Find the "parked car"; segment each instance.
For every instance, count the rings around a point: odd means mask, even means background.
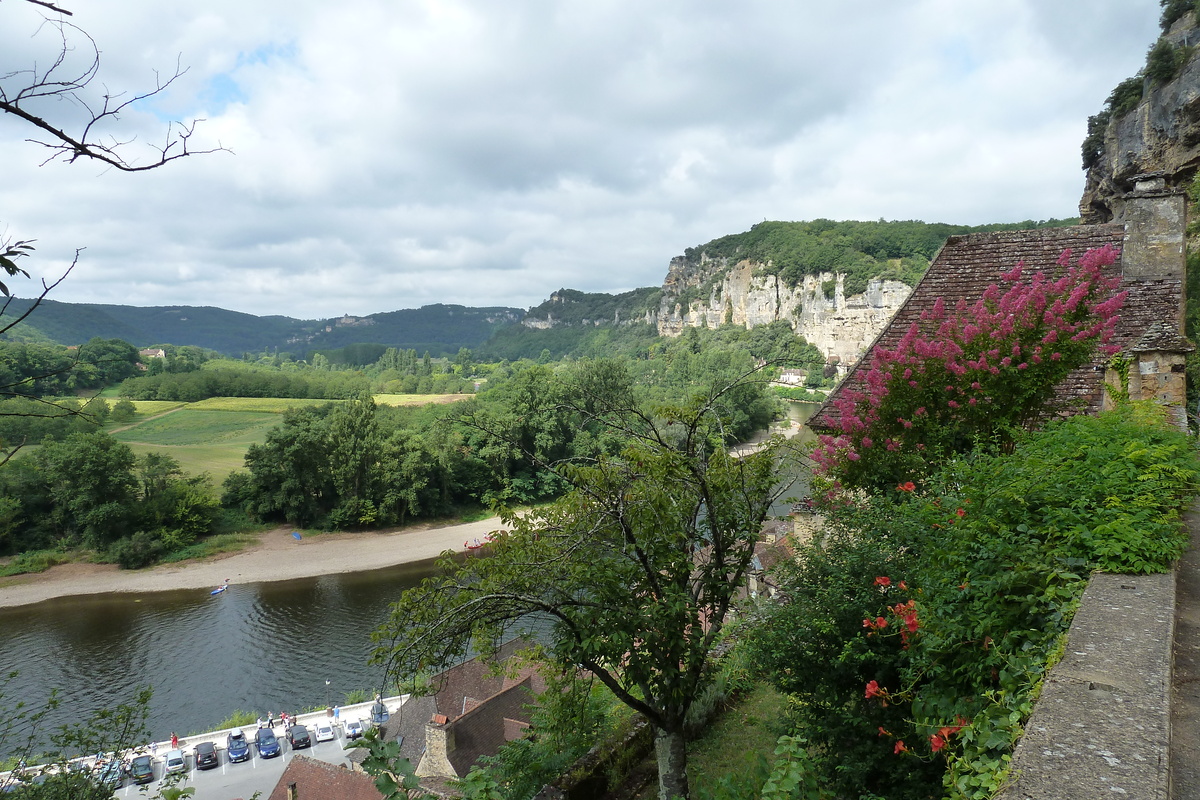
[[[255,731],[254,742],[260,758],[269,758],[279,756],[281,752],[281,748],[277,739],[271,729],[267,728],[260,728]]]
[[[249,743],[243,731],[239,729],[230,732],[227,737],[227,757],[229,762],[238,762],[250,759],[250,748]]]
[[[359,738],[363,735],[364,731],[363,723],[357,719],[348,719],[343,724],[343,728],[346,738],[351,740]]]
[[[210,769],[219,766],[219,757],[214,744],[209,741],[202,741],[196,745],[194,749],[195,767],[198,769]]]
[[[292,749],[298,749],[311,747],[312,743],[309,732],[305,726],[296,724],[289,727],[287,733],[288,739]]]
[[[332,741],[336,738],[335,735],[332,721],[328,720],[319,720],[314,727],[314,737],[316,742]]]
[[[167,751],[164,758],[165,771],[170,773],[187,771],[186,757],[181,749],[172,749]]]
[[[128,765],[127,772],[134,784],[145,784],[154,781],[153,758],[148,755],[140,755],[133,758]]]
[[[96,764],[93,771],[96,781],[103,787],[115,790],[120,787],[123,779],[123,771],[119,762],[115,761],[101,761]]]

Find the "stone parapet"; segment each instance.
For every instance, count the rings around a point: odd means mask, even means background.
[[[1168,766],[1172,664],[1175,612],[1175,573],[1141,576],[1097,574],[1092,578],[1073,621],[1062,661],[1051,670],[1013,759],[1014,782],[997,796],[1001,800],[1089,800],[1101,797],[1135,797],[1141,800],[1169,800],[1170,780]]]

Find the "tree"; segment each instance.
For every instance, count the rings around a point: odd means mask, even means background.
[[[65,19],[73,13],[47,0],[27,0],[23,3],[5,5],[4,9],[21,9],[13,14],[35,12],[39,19],[25,18],[34,37],[49,35],[53,40],[47,57],[28,66],[0,64],[0,113],[28,123],[38,137],[27,140],[51,151],[44,164],[59,159],[71,164],[80,159],[95,161],[126,172],[146,171],[183,157],[226,150],[220,146],[193,151],[189,145],[198,121],[170,122],[160,144],[146,144],[153,157],[143,163],[125,155],[134,138],[123,138],[113,126],[135,104],[163,92],[187,71],[177,64],[172,75],[164,81],[156,75],[155,88],[138,94],[113,94],[105,87],[97,92],[91,91],[100,69],[100,51],[95,41],[85,32]],[[33,251],[32,240],[0,239],[0,268],[10,277],[30,275],[17,263]],[[31,315],[45,297],[69,275],[80,257],[78,249],[72,263],[56,281],[42,280],[42,289],[27,309],[15,318],[3,319],[8,310],[8,299],[0,308],[0,335]],[[21,415],[48,416],[79,414],[63,404],[49,401],[37,412],[22,411]],[[7,462],[24,443],[0,441],[0,466]],[[6,284],[0,281],[0,294],[11,300],[11,292]],[[0,398],[11,393],[13,386],[0,384]],[[6,21],[5,31],[15,30],[17,26]]]
[[[130,447],[113,439],[103,432],[70,434],[64,441],[44,444],[33,456],[53,503],[50,521],[60,535],[98,549],[103,549],[122,534],[128,520],[137,482],[134,470],[136,458]]]
[[[376,657],[398,678],[427,671],[465,657],[471,647],[486,650],[520,621],[534,616],[549,623],[548,653],[563,671],[587,669],[622,702],[648,719],[656,731],[660,798],[688,797],[684,724],[693,703],[713,677],[709,657],[742,586],[770,505],[786,488],[778,485],[779,461],[788,454],[783,442],[774,438],[756,453],[736,459],[724,450],[720,402],[749,378],[745,376],[732,384],[652,412],[629,401],[628,386],[598,397],[580,388],[605,383],[576,379],[565,400],[582,425],[595,423],[622,437],[619,452],[547,465],[571,488],[558,502],[520,514],[504,515],[511,531],[495,535],[490,555],[460,564],[444,558],[445,575],[403,593],[377,637]]]
[[[34,5],[56,13],[36,21],[29,20],[36,36],[47,36],[53,39],[47,58],[26,67],[0,67],[0,112],[21,120],[33,128],[37,137],[27,140],[51,151],[44,164],[56,160],[72,163],[81,158],[93,160],[126,172],[151,170],[179,158],[224,150],[221,146],[193,151],[190,145],[198,120],[185,123],[170,121],[161,144],[145,144],[153,156],[145,164],[125,157],[126,148],[133,140],[117,136],[110,128],[132,106],[164,91],[187,72],[177,63],[173,73],[165,80],[156,75],[155,88],[139,93],[114,95],[106,88],[93,92],[93,85],[100,71],[100,48],[87,33],[65,19],[71,12],[39,0],[28,0],[30,6],[16,6],[27,10]],[[62,118],[50,117],[52,111]]]

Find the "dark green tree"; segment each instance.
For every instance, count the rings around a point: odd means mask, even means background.
[[[444,559],[445,574],[403,594],[377,637],[376,657],[399,679],[452,663],[474,648],[487,649],[517,622],[534,615],[550,623],[549,653],[562,670],[587,669],[626,705],[644,715],[655,728],[661,800],[688,796],[684,723],[691,706],[713,677],[709,656],[744,583],[764,518],[781,491],[776,471],[787,450],[778,439],[742,459],[733,458],[724,450],[720,402],[738,382],[684,404],[649,410],[628,402],[628,390],[591,398],[591,411],[568,393],[568,404],[581,421],[612,430],[624,443],[619,452],[556,463],[553,471],[571,488],[556,502],[521,515],[505,515],[512,531],[496,536],[490,556],[461,563]]]

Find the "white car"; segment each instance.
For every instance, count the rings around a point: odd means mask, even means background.
[[[364,726],[360,719],[349,719],[343,722],[343,728],[346,738],[351,740],[356,739],[362,736],[364,732]]]
[[[333,727],[332,721],[323,719],[315,723],[315,739],[317,742],[330,741],[336,739]]]
[[[187,765],[185,755],[181,749],[170,749],[165,755],[164,760],[166,772],[170,773],[177,772],[182,772],[187,770]]]

